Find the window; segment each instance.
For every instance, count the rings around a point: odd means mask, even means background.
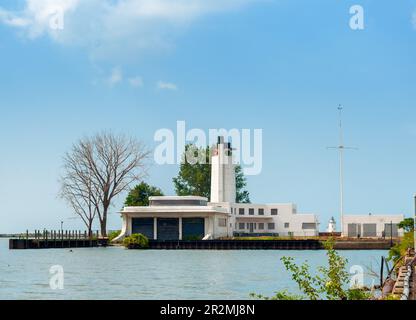
[[[271,209],[271,215],[278,215],[278,209]]]
[[[245,213],[245,209],[243,208],[239,208],[239,215],[244,215]]]
[[[259,223],[258,226],[259,231],[260,230],[264,230],[264,223]]]
[[[284,228],[289,228],[290,226],[290,224],[288,223],[284,223]]]
[[[316,229],[316,223],[302,223],[302,229],[308,229],[308,230],[312,229],[312,230]]]
[[[259,215],[263,216],[264,214],[264,209],[258,209],[258,215]]]
[[[250,208],[249,211],[249,215],[254,215],[254,209]]]
[[[221,219],[218,219],[218,226],[221,227],[225,227],[227,226],[226,221],[227,223],[227,220],[223,218],[219,218]]]
[[[268,230],[274,230],[275,228],[275,223],[268,223]]]
[[[239,223],[239,228],[240,230],[244,230],[245,228],[245,223]]]

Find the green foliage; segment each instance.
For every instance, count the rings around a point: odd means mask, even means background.
[[[399,223],[398,226],[399,228],[404,230],[406,232],[410,232],[414,231],[414,219],[412,218],[406,218],[406,219]]]
[[[401,300],[401,295],[396,295],[391,294],[387,295],[387,296],[383,298],[383,300],[388,301],[397,301]]]
[[[318,285],[317,281],[318,279],[311,276],[309,266],[306,262],[299,266],[294,263],[294,259],[291,257],[284,257],[281,259],[287,271],[291,273],[292,279],[297,283],[299,288],[306,296],[310,300],[319,300],[319,293],[315,286]]]
[[[236,180],[236,202],[239,203],[250,203],[250,197],[249,193],[245,188],[247,185],[246,177],[244,175],[243,168],[239,165],[238,164],[235,168]]]
[[[289,293],[285,290],[284,290],[280,292],[276,292],[276,294],[272,297],[268,297],[261,295],[260,295],[254,293],[250,294],[250,297],[254,299],[260,300],[264,300],[277,301],[284,300],[288,301],[290,300],[294,300],[298,301],[299,300],[303,300],[303,297],[299,295],[294,295]]]
[[[351,300],[355,301],[362,300],[368,300],[372,298],[373,296],[370,292],[360,288],[353,288],[349,290],[347,290],[347,300]]]
[[[391,248],[389,252],[388,260],[395,262],[397,262],[400,258],[404,256],[409,248],[414,248],[414,233],[415,232],[411,231],[406,233],[405,234],[403,238],[402,238],[400,243]]]
[[[210,199],[211,179],[211,164],[210,166],[211,151],[209,147],[203,148],[190,144],[185,147],[185,152],[182,156],[182,161],[179,173],[177,177],[173,178],[174,187],[177,195],[182,196],[187,196],[191,195],[196,196],[201,196]],[[235,168],[236,176],[236,203],[250,203],[249,192],[245,188],[247,184],[241,165],[237,165]]]
[[[347,285],[349,278],[349,274],[346,270],[348,260],[340,256],[337,251],[333,249],[333,241],[329,240],[325,245],[327,250],[328,267],[319,267],[318,270],[323,276],[317,276],[321,286],[320,291],[325,294],[328,300],[346,300],[348,297],[348,292],[344,291],[343,287]]]
[[[303,295],[299,296],[289,294],[285,291],[279,292],[273,297],[267,297],[252,294],[251,296],[261,299],[268,300],[299,300],[303,299],[314,300],[320,300],[324,298],[328,300],[366,300],[372,297],[370,293],[361,288],[352,288],[344,289],[348,287],[349,274],[346,270],[347,260],[339,255],[337,251],[333,249],[333,243],[330,239],[326,244],[328,262],[327,266],[318,267],[318,275],[311,275],[310,268],[307,262],[297,266],[292,257],[284,257],[281,259],[286,269],[291,275],[292,279],[296,282]]]
[[[109,242],[111,242],[121,234],[121,230],[117,230],[119,231],[115,231],[111,232],[108,236],[109,240]]]
[[[210,198],[211,176],[210,155],[210,151],[209,147],[203,148],[199,148],[194,145],[187,145],[185,148],[185,152],[182,156],[182,161],[179,173],[177,177],[173,178],[176,194],[180,196],[187,196],[191,195],[196,196],[200,196]],[[189,156],[198,157],[199,161],[196,163],[192,163]]]
[[[150,185],[144,182],[141,182],[141,183],[133,188],[129,193],[125,201],[125,206],[148,206],[149,204],[149,197],[154,196],[163,196],[163,192],[158,188]]]
[[[149,247],[149,241],[147,237],[142,234],[132,234],[131,236],[127,237],[123,240],[123,244],[126,248],[133,249],[145,249]]]

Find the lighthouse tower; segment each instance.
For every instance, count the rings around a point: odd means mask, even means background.
[[[225,202],[232,203],[236,203],[236,189],[235,166],[233,163],[233,157],[231,143],[224,143],[224,137],[218,137],[217,145],[214,148],[211,161],[211,197],[210,201],[214,203],[221,203]]]
[[[334,218],[335,217],[331,217],[331,218],[328,225],[327,231],[328,233],[332,233],[336,232],[336,222]]]

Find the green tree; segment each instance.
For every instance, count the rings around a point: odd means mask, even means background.
[[[247,185],[246,177],[244,175],[242,167],[238,164],[235,168],[236,178],[236,202],[239,203],[250,203],[250,198],[249,193],[245,188]]]
[[[399,223],[398,226],[399,228],[404,230],[406,232],[410,232],[414,231],[414,219],[412,218],[406,218],[406,219]]]
[[[158,188],[150,185],[144,182],[141,182],[141,183],[135,186],[129,193],[125,201],[125,206],[148,206],[149,204],[149,197],[154,196],[163,196],[163,192]]]
[[[202,147],[199,148],[192,144],[185,146],[185,152],[182,156],[182,161],[179,173],[177,177],[173,178],[174,187],[177,195],[182,196],[186,196],[190,195],[199,196],[210,198],[211,180],[211,167],[210,163],[211,151],[209,147],[204,148]],[[246,178],[240,165],[235,166],[236,176],[236,201],[239,203],[250,203],[249,192],[245,188],[247,185]]]
[[[194,145],[187,145],[185,148],[185,152],[182,156],[182,160],[179,173],[177,177],[173,178],[176,194],[180,196],[187,196],[191,195],[196,196],[200,196],[210,198],[211,173],[210,160],[210,147],[203,148],[199,148]],[[201,160],[194,163],[189,162],[190,157],[185,154],[197,157]]]

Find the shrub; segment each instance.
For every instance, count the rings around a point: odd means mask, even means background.
[[[318,274],[313,276],[310,271],[310,267],[306,262],[298,266],[291,257],[284,257],[281,259],[287,271],[291,274],[292,278],[297,284],[303,295],[295,295],[284,291],[278,292],[272,297],[266,297],[261,295],[251,294],[251,297],[266,300],[319,300],[323,299],[332,300],[366,300],[371,298],[373,295],[364,288],[348,288],[349,274],[346,269],[347,261],[344,257],[340,256],[333,248],[333,241],[331,238],[325,245],[327,252],[328,266],[324,266],[318,267]]]
[[[142,234],[132,234],[131,236],[127,237],[123,240],[123,244],[126,248],[131,249],[144,249],[149,247],[149,241],[147,237]]]
[[[293,301],[304,300],[304,296],[296,295],[292,294],[285,290],[278,292],[275,293],[275,296],[271,297],[260,295],[254,293],[250,294],[250,297],[257,300],[279,301],[283,300],[286,301]]]
[[[117,230],[119,231],[115,231],[111,232],[108,236],[109,240],[109,242],[111,242],[115,239],[121,234],[121,230]]]
[[[391,261],[397,262],[400,258],[404,256],[409,248],[413,248],[414,246],[414,235],[413,231],[405,233],[405,234],[400,243],[394,246],[394,247],[390,249],[388,259]]]

